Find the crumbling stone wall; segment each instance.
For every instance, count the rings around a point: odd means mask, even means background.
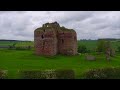
[[[61,54],[71,55],[75,55],[77,52],[77,42],[76,33],[73,31],[67,31],[61,30],[63,31],[58,31],[58,52]]]
[[[68,29],[64,27],[60,27],[60,25],[56,22],[52,23],[48,23],[44,24],[43,25],[42,27],[35,30],[34,35],[35,49],[35,53],[38,55],[48,55],[52,56],[58,54],[73,55],[77,54],[77,36],[75,31],[71,29]]]

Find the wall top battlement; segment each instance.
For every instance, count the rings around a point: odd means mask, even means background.
[[[60,27],[59,23],[57,23],[56,21],[52,23],[47,23],[43,24],[42,28],[43,27]]]
[[[46,23],[42,25],[43,26],[38,28],[34,31],[41,31],[39,30],[43,31],[41,30],[51,28],[56,28],[56,30],[68,31],[73,32],[73,31],[76,32],[72,29],[69,29],[64,27],[64,26],[61,27],[58,22],[54,21],[56,22],[50,23]]]

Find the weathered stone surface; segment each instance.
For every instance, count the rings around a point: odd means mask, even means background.
[[[86,60],[92,61],[96,60],[96,57],[92,55],[86,55],[85,59],[86,57]]]
[[[64,27],[60,27],[60,25],[56,22],[52,23],[48,23],[44,24],[43,25],[42,27],[35,30],[34,35],[35,49],[35,53],[38,55],[53,55],[51,56],[58,54],[72,55],[76,55],[77,53],[77,36],[75,31],[71,29],[68,29]]]

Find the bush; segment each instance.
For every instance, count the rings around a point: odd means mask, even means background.
[[[26,79],[73,79],[75,77],[74,72],[73,70],[46,70],[42,71],[21,71],[21,78]]]
[[[118,48],[118,52],[120,52],[120,45]]]
[[[85,73],[85,78],[88,79],[120,79],[120,68],[106,68],[102,69],[94,69],[89,71]]]
[[[75,75],[74,70],[57,70],[55,71],[56,73],[56,77],[59,79],[75,79]]]
[[[31,48],[31,46],[26,47],[28,46],[24,47],[17,47],[14,49],[19,50],[30,50]]]
[[[0,70],[0,79],[4,79],[7,78],[7,71],[5,70]]]
[[[15,47],[14,47],[10,45],[9,44],[8,49],[11,50],[15,49]]]
[[[97,52],[105,52],[105,40],[98,40],[97,47]]]
[[[79,45],[78,48],[78,53],[87,53],[87,49],[85,45]]]
[[[53,76],[56,74],[54,74],[54,70],[46,70],[44,71],[21,71],[21,77],[24,79],[42,79],[55,78],[57,76]]]

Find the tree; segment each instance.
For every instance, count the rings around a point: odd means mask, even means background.
[[[16,43],[13,43],[12,47],[15,48]]]
[[[103,40],[98,40],[97,47],[97,52],[105,52],[105,41]]]
[[[110,41],[100,40],[98,41],[97,50],[98,52],[102,52],[105,53],[107,61],[108,60],[110,60],[110,57],[114,57],[115,55],[115,51],[113,47],[112,49],[111,42]]]
[[[106,41],[104,47],[105,45],[105,49],[110,48],[112,48],[111,43],[110,41]]]

